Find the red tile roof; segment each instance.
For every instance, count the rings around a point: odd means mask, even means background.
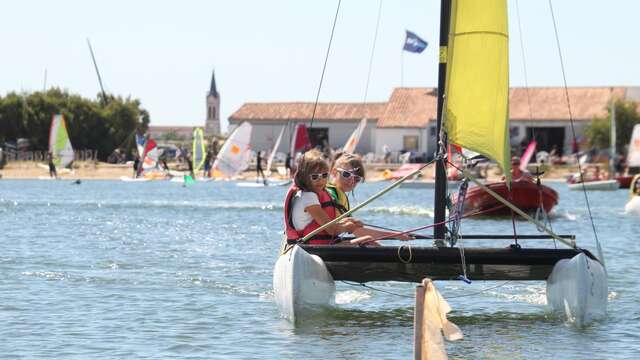
[[[236,121],[271,120],[275,121],[290,120],[310,120],[312,116],[313,112],[314,103],[246,103],[229,117],[229,121]],[[314,120],[321,121],[359,120],[365,117],[372,119],[378,119],[388,103],[367,103],[366,105],[361,103],[319,103],[317,107]]]
[[[535,120],[569,120],[569,112],[566,97],[565,89],[561,87],[543,87],[539,88],[529,88],[527,97],[527,88],[511,88],[510,93],[510,120],[527,120],[531,118]],[[573,120],[582,121],[589,121],[596,117],[604,117],[607,113],[607,106],[612,94],[618,98],[624,98],[626,89],[621,87],[574,87],[568,89],[571,108],[571,113]],[[529,110],[529,97],[531,102],[531,116]]]
[[[396,88],[391,95],[383,116],[378,120],[378,128],[391,128],[395,127],[404,128],[408,127],[419,128],[425,128],[430,120],[436,119],[437,95],[437,89],[433,88]]]
[[[378,119],[377,128],[425,128],[430,120],[434,120],[436,116],[437,90],[433,88],[395,88],[387,103],[319,103],[316,111],[315,120],[330,121],[358,120],[364,117]],[[542,87],[538,88],[529,88],[527,97],[527,88],[510,88],[510,119],[514,121],[541,120],[569,120],[569,113],[563,87]],[[573,119],[577,121],[587,121],[606,115],[606,108],[611,95],[622,98],[633,97],[634,91],[640,92],[639,88],[629,87],[575,87],[568,89]],[[229,121],[255,121],[310,120],[314,103],[247,103],[230,116]],[[529,100],[530,96],[532,118],[529,113]]]

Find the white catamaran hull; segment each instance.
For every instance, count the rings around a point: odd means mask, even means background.
[[[584,188],[587,190],[599,190],[606,191],[617,190],[621,184],[616,180],[604,180],[600,181],[590,181],[584,182]],[[583,184],[581,183],[568,184],[570,190],[583,190]]]
[[[630,214],[640,215],[640,196],[636,195],[631,198],[625,206],[625,213]]]
[[[553,311],[566,314],[567,320],[579,327],[588,324],[593,320],[604,317],[606,313],[608,290],[607,276],[603,265],[582,253],[570,259],[560,260],[555,266],[547,281],[547,302]]]
[[[294,246],[291,250],[280,256],[275,265],[273,279],[274,294],[276,303],[282,316],[293,322],[300,321],[315,311],[335,305],[335,282],[321,258],[315,255],[311,255],[298,246]]]

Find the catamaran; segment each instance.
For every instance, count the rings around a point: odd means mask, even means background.
[[[298,322],[316,310],[333,305],[335,301],[335,280],[343,280],[361,283],[373,281],[421,282],[425,278],[436,280],[535,280],[547,282],[547,301],[553,310],[564,313],[579,326],[606,314],[608,284],[602,254],[598,243],[598,257],[578,246],[574,235],[558,235],[495,193],[487,191],[519,215],[543,228],[545,235],[494,234],[460,235],[458,231],[462,212],[461,206],[450,209],[448,220],[446,214],[447,183],[446,179],[447,143],[451,142],[495,160],[510,180],[510,155],[508,125],[508,104],[509,80],[507,7],[506,0],[441,0],[440,57],[438,84],[437,131],[435,210],[432,238],[437,246],[400,246],[358,247],[331,245],[307,245],[306,241],[325,226],[296,241],[283,244],[280,255],[275,265],[273,281],[275,300],[282,315],[293,322]],[[508,247],[503,242],[495,247],[464,247],[462,239],[488,239],[511,242]],[[334,220],[338,221],[363,207],[410,176],[410,174]],[[526,247],[518,240],[543,238],[550,241],[549,247]],[[467,170],[463,169],[464,176],[480,185]],[[555,248],[551,242],[563,244],[567,248]]]

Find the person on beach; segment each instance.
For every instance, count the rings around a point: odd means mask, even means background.
[[[359,183],[364,182],[365,176],[365,166],[360,156],[350,153],[345,153],[340,151],[335,154],[332,168],[330,172],[332,180],[328,184],[326,188],[335,204],[339,216],[351,209],[349,199],[347,195],[350,191],[352,193]],[[409,235],[391,231],[386,231],[364,226],[353,231],[354,235],[359,237],[368,235],[375,238],[386,237],[404,240],[409,240],[414,238]]]
[[[49,172],[51,178],[57,178],[57,172],[56,167],[53,160],[53,156],[51,152],[48,152],[47,157],[48,162]]]
[[[302,156],[297,166],[297,171],[294,177],[294,184],[286,194],[284,209],[286,234],[289,243],[294,243],[337,217],[337,212],[331,197],[325,188],[329,177],[329,164],[323,159],[323,154],[317,150],[310,150]],[[349,217],[331,225],[311,238],[306,244],[323,245],[329,245],[337,243],[338,235],[346,232],[353,233],[358,229],[362,227],[362,223],[353,217]],[[376,245],[370,236],[364,236],[350,241],[351,244],[364,244],[369,243]]]

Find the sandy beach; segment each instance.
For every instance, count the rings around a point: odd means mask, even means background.
[[[58,171],[59,177],[63,179],[106,180],[118,180],[123,176],[128,177],[132,176],[133,169],[131,164],[112,164],[100,162],[76,162],[73,166],[73,171],[63,169]],[[0,170],[1,179],[36,179],[49,176],[47,164],[29,161],[17,161],[6,164],[4,168]],[[392,171],[399,168],[401,164],[380,164],[367,164],[367,171],[366,182],[386,181],[384,175],[386,170]],[[545,181],[563,181],[570,174],[576,171],[576,166],[555,166],[545,172],[541,179]],[[492,180],[500,180],[502,176],[501,170],[494,165],[487,170],[487,179]],[[433,169],[430,165],[423,172],[422,180],[433,180]],[[251,168],[237,178],[241,179],[255,179],[255,170]],[[169,167],[174,170],[186,170],[174,163],[170,163]],[[277,172],[274,171],[272,176],[277,176]]]

